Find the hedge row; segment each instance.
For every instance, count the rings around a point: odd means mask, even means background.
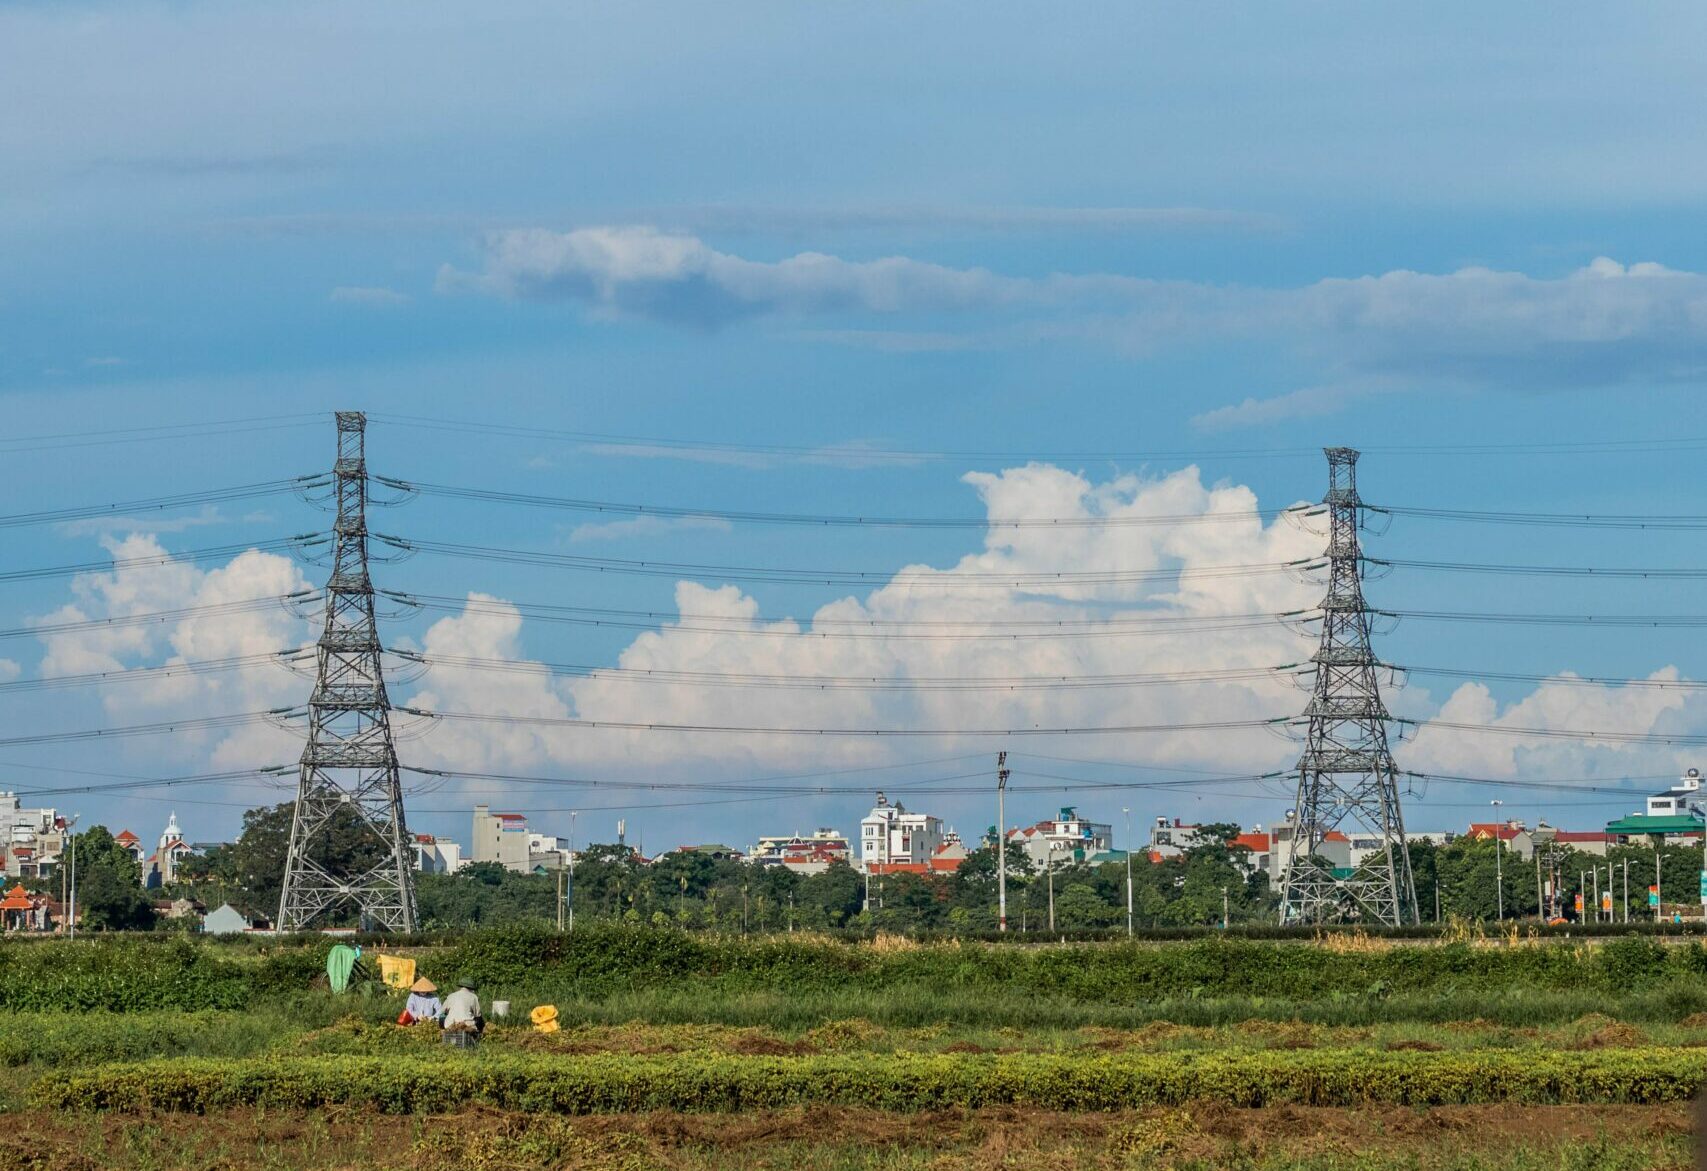
[[[1707,1082],[1707,1054],[1689,1049],[1565,1052],[1377,1053],[1321,1051],[1146,1055],[863,1055],[787,1058],[683,1054],[661,1057],[603,1055],[580,1058],[485,1054],[379,1058],[169,1059],[47,1074],[28,1091],[31,1105],[53,1109],[204,1111],[229,1106],[314,1107],[343,1103],[393,1113],[443,1112],[476,1103],[517,1110],[574,1114],[641,1111],[734,1111],[819,1103],[902,1111],[1005,1105],[1083,1111],[1212,1100],[1247,1107],[1280,1102],[1312,1105],[1496,1103],[1652,1103],[1688,1100]]]
[[[917,987],[1124,1004],[1188,997],[1246,996],[1297,999],[1420,993],[1568,990],[1622,993],[1700,983],[1707,974],[1707,949],[1697,942],[1669,945],[1636,936],[1597,943],[1547,943],[1524,947],[1477,947],[1462,943],[1347,949],[1310,944],[1214,939],[1173,944],[1105,943],[1022,948],[948,943],[891,948],[818,939],[714,937],[664,929],[602,925],[565,935],[543,930],[513,929],[469,934],[454,946],[420,952],[421,971],[442,983],[467,975],[487,986],[548,999],[593,998],[644,988],[801,993]],[[186,940],[164,946],[126,939],[0,946],[0,1010],[238,1009],[269,995],[303,992],[322,976],[327,940],[287,940],[251,955]]]

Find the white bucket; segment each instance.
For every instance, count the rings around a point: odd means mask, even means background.
[[[498,1018],[504,1018],[508,1016],[510,1007],[510,1001],[506,1000],[495,1000],[492,1007],[494,1016]]]

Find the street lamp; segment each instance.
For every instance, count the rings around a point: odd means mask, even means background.
[[[1498,921],[1503,921],[1503,867],[1501,826],[1498,816],[1499,808],[1503,805],[1503,801],[1495,799],[1490,802],[1495,811],[1496,879],[1496,916]]]
[[[1131,850],[1133,842],[1130,825],[1130,808],[1123,807],[1122,812],[1125,820],[1126,848],[1126,882],[1128,933],[1130,939],[1134,934],[1134,915],[1133,876]]]
[[[998,895],[998,931],[1007,932],[1005,842],[1006,838],[1005,821],[1005,789],[1010,773],[1006,765],[1006,750],[999,752],[997,773],[998,813],[996,828]]]
[[[1051,932],[1055,931],[1055,908],[1053,876],[1055,852],[1066,850],[1070,848],[1066,843],[1051,841],[1049,845],[1047,857],[1048,885],[1048,925]]]

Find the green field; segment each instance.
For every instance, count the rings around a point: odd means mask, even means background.
[[[1689,1167],[1688,1102],[1707,1080],[1707,950],[1649,940],[1388,942],[1360,937],[1312,943],[1223,940],[1035,946],[692,936],[668,930],[601,928],[570,937],[516,930],[398,949],[443,983],[465,974],[513,1007],[472,1054],[447,1050],[431,1028],[396,1027],[397,995],[369,984],[335,997],[323,984],[324,940],[9,942],[0,946],[0,1060],[8,1118],[0,1164],[52,1166],[183,1168],[215,1166],[332,1167],[961,1167]],[[544,1002],[560,1008],[563,1031],[543,1036],[525,1026],[527,1009]]]

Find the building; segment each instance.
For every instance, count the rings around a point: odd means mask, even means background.
[[[64,847],[66,831],[66,820],[50,808],[25,809],[15,792],[0,793],[0,850],[3,854],[5,876],[12,879],[49,877],[56,870]]]
[[[0,900],[0,923],[6,931],[20,931],[39,932],[48,930],[54,921],[49,909],[49,901],[45,896],[29,894],[21,885],[14,885]]]
[[[797,835],[760,837],[747,856],[749,863],[762,866],[780,866],[793,872],[808,875],[822,872],[837,862],[851,863],[851,851],[848,841],[840,832],[829,828],[819,828],[810,836]]]
[[[1039,870],[1055,865],[1097,861],[1112,851],[1112,825],[1094,822],[1079,816],[1074,807],[1062,807],[1055,819],[1041,821],[1032,826],[1008,831],[1008,847],[1022,849]]]
[[[900,803],[891,805],[884,794],[879,791],[874,809],[861,821],[861,865],[866,869],[898,863],[926,864],[944,840],[943,822],[933,815],[907,812]]]
[[[1271,883],[1283,882],[1289,871],[1291,847],[1296,828],[1296,812],[1289,810],[1284,820],[1271,828],[1269,836],[1270,849],[1268,871]],[[1353,842],[1345,833],[1331,829],[1324,834],[1316,852],[1336,877],[1349,877],[1354,871]],[[1379,839],[1373,839],[1375,847],[1379,848]],[[1362,839],[1366,844],[1371,839]]]
[[[1691,767],[1678,782],[1666,790],[1647,797],[1645,813],[1650,817],[1689,815],[1701,810],[1707,794],[1703,792],[1700,771]]]
[[[257,929],[257,925],[246,916],[228,904],[224,904],[204,916],[202,922],[202,932],[212,935],[227,935],[240,934]]]
[[[1677,783],[1666,790],[1647,797],[1644,811],[1607,823],[1606,832],[1620,840],[1642,837],[1653,839],[1675,838],[1679,840],[1699,840],[1703,832],[1704,820],[1707,816],[1707,792],[1703,792],[1699,769],[1689,768]]]
[[[417,871],[422,873],[441,874],[454,874],[465,865],[459,844],[448,839],[441,839],[429,834],[415,834],[413,846]]]
[[[1150,833],[1149,853],[1153,859],[1176,856],[1200,843],[1200,826],[1158,816],[1155,820]]]
[[[1228,848],[1233,858],[1246,872],[1267,872],[1270,865],[1271,835],[1263,830],[1260,824],[1252,830],[1242,832],[1228,841]]]
[[[476,863],[495,862],[516,873],[529,873],[533,868],[530,863],[531,843],[525,815],[513,813],[491,813],[488,806],[481,804],[473,808],[472,861]]]
[[[194,852],[184,839],[174,811],[160,837],[155,851],[144,863],[142,871],[142,885],[148,889],[154,889],[177,882],[179,868],[184,858]]]

